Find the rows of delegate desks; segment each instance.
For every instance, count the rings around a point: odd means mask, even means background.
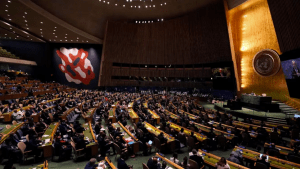
[[[56,134],[57,129],[60,124],[59,122],[54,122],[50,124],[43,135],[41,139],[42,139],[42,145],[39,146],[40,149],[43,149],[44,154],[44,158],[46,158],[51,157],[53,152],[52,151],[52,142],[54,138],[55,132]]]
[[[0,144],[1,144],[5,141],[6,137],[7,139],[11,133],[14,133],[24,125],[24,122],[20,123],[17,123],[13,125],[10,125],[10,127],[8,127],[9,125],[1,131],[1,134],[3,134],[2,139],[1,137]]]
[[[173,113],[167,110],[164,110],[164,113],[170,117],[172,119],[178,123],[180,122],[180,117],[177,115],[176,115]]]
[[[156,124],[159,124],[160,122],[160,116],[159,116],[154,112],[148,108],[148,101],[146,101],[143,103],[143,107],[148,110],[146,111],[151,114],[153,119],[156,120]]]
[[[300,169],[300,164],[295,163],[285,160],[275,157],[269,156],[269,160],[270,166],[275,168],[282,169]],[[237,151],[235,150],[239,149],[243,151],[242,157],[243,155],[243,158],[247,159],[251,161],[257,161],[257,158],[258,160],[261,153],[246,149],[239,147],[236,146],[233,150],[233,151]]]
[[[232,140],[235,136],[236,135],[227,132],[216,129],[213,129],[214,134],[218,135],[216,136],[222,135],[228,140]],[[195,126],[196,127],[203,132],[208,133],[211,131],[211,128],[202,124],[197,123],[193,122],[192,122]]]
[[[89,142],[90,143],[86,145],[87,149],[91,149],[91,155],[94,156],[98,155],[98,143],[92,128],[91,123],[92,122],[90,122],[82,124],[82,127],[86,130],[83,133],[86,141],[87,139]]]
[[[198,151],[201,156],[203,156],[204,159],[203,162],[212,167],[215,167],[217,162],[222,158],[220,157],[210,153],[208,153],[204,151],[199,149]],[[228,160],[227,161],[227,162],[230,167],[230,169],[248,169],[247,167],[240,165],[237,164]]]
[[[135,111],[131,108],[129,110],[128,108],[129,117],[130,115],[131,122],[137,124],[139,120],[139,117]]]
[[[139,151],[139,143],[137,138],[129,131],[119,122],[115,123],[112,124],[112,125],[114,129],[117,129],[119,127],[122,134],[122,137],[123,141],[130,145],[132,145],[133,149],[133,152],[136,153]]]
[[[168,167],[171,167],[177,169],[184,169],[184,168],[173,162],[166,158],[162,156],[158,153],[156,153],[156,157],[161,158],[163,162],[164,160],[166,162]]]
[[[150,124],[146,122],[143,122],[144,125],[147,130],[153,135],[157,137],[161,132],[162,132],[164,136],[167,140],[167,145],[169,150],[175,150],[175,138],[164,132],[155,127]]]
[[[290,152],[294,152],[294,149],[293,149],[286,147],[275,145],[275,148],[278,149],[280,154],[284,156],[287,156]],[[266,152],[266,148],[267,148],[271,145],[269,143],[265,143],[264,146],[265,150],[263,151]]]
[[[175,131],[180,132],[183,127],[184,130],[184,132],[185,134],[190,136],[192,131],[188,129],[171,122],[167,122],[167,124],[170,124],[170,128],[173,128]],[[196,132],[194,132],[194,136],[198,139],[197,140],[201,142],[207,139],[207,136],[201,134]]]

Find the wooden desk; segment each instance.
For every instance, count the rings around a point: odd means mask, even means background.
[[[8,138],[11,133],[14,133],[24,125],[24,122],[20,123],[18,123],[14,125],[11,125],[9,129],[5,128],[0,132],[3,134],[3,135],[0,141],[0,145],[1,144],[6,140],[4,139]]]
[[[289,152],[293,152],[295,150],[287,147],[286,147],[275,145],[275,148],[279,148],[280,150],[279,149],[280,154],[285,155],[287,156]],[[267,148],[271,145],[269,143],[265,143],[264,146],[264,147],[268,147]]]
[[[218,136],[223,134],[226,139],[231,140],[235,137],[235,135],[227,132],[216,129],[213,129],[213,132]],[[211,132],[210,131],[210,127],[197,123],[193,122],[194,125],[199,129],[207,133]]]
[[[91,141],[90,143],[85,146],[90,149],[91,149],[91,154],[92,156],[96,156],[98,153],[98,146],[97,141],[95,137],[94,133],[91,126],[91,122],[87,123],[85,123],[81,126],[86,129],[85,130],[83,133],[86,140],[87,137],[89,141]]]
[[[169,166],[176,169],[184,169],[184,168],[180,166],[166,158],[157,153],[156,152],[156,156],[162,159],[163,162],[164,160],[167,164]]]
[[[196,122],[199,122],[199,116],[194,115],[179,109],[178,111],[180,114],[184,114],[185,116],[185,114],[191,119]]]
[[[167,140],[167,144],[169,145],[170,150],[175,150],[175,138],[162,131],[157,128],[146,122],[143,122],[143,125],[144,123],[146,129],[152,134],[156,136],[156,137],[162,132],[164,136]]]
[[[300,169],[300,164],[298,164],[285,160],[280,159],[275,157],[269,156],[269,162],[271,167],[282,169]],[[236,146],[233,150],[234,151],[236,151],[236,149],[239,149],[243,151],[243,157],[250,160],[255,161],[258,159],[261,153],[253,151],[246,149],[241,148]]]
[[[73,111],[75,110],[75,107],[74,107],[72,108],[71,108],[65,111],[63,114],[60,118],[64,120],[66,120],[67,116]]]
[[[133,142],[133,144],[132,145],[134,154],[138,152],[139,150],[139,146],[138,139],[134,136],[133,136],[131,132],[129,132],[119,121],[118,123],[114,123],[112,124],[113,128],[117,129],[119,126],[121,133],[122,131],[123,136],[122,137],[123,141],[128,144],[129,142]]]
[[[21,108],[17,109],[15,109],[10,112],[2,114],[4,118],[4,122],[11,122],[12,120],[12,115],[15,110],[19,111]],[[31,105],[29,105],[27,106],[22,108],[23,110],[27,110],[31,108]]]
[[[203,156],[204,160],[204,164],[205,163],[213,167],[215,167],[217,162],[222,158],[220,157],[210,153],[205,152],[199,149],[198,151],[201,156]],[[243,166],[232,162],[228,160],[227,161],[227,162],[230,167],[230,169],[250,169],[248,168]]]
[[[165,114],[170,116],[170,118],[172,118],[175,122],[176,120],[178,124],[180,121],[180,117],[179,116],[174,114],[167,110],[164,111]]]
[[[249,129],[251,125],[251,127],[254,129],[252,130],[257,130],[260,126],[252,124],[242,122],[238,121],[233,121],[232,125],[233,123],[233,125],[243,127]],[[266,127],[262,127],[265,128],[268,133],[269,133],[273,132],[273,128]],[[280,136],[281,132],[280,129],[277,129],[277,132]]]
[[[156,124],[159,124],[160,122],[160,116],[159,116],[154,112],[152,110],[148,109],[147,111],[152,115],[152,118],[156,120]]]
[[[182,128],[184,129],[184,133],[189,136],[190,136],[192,131],[186,128],[180,126],[176,124],[171,122],[166,122],[171,125],[169,126],[179,132],[181,131],[181,127]],[[196,132],[194,132],[194,136],[199,140],[197,141],[201,141],[201,142],[207,139],[207,136],[201,134]]]
[[[105,157],[105,160],[109,165],[112,169],[117,169],[108,157]]]
[[[128,111],[129,115],[131,119],[131,122],[134,123],[138,123],[139,119],[139,117],[136,113],[132,108],[129,108]]]
[[[86,115],[82,115],[86,122],[88,122],[92,121],[94,112],[96,111],[96,108],[91,108],[87,111]]]
[[[111,108],[109,111],[109,120],[112,120],[112,123],[115,123],[116,121],[116,117],[115,112],[116,108]]]
[[[43,149],[44,154],[44,158],[52,157],[52,143],[54,138],[55,132],[56,134],[57,129],[60,124],[59,122],[53,122],[55,123],[51,123],[48,127],[44,134],[43,134],[42,138],[41,138],[44,143],[46,139],[50,139],[50,141],[46,143],[42,144],[44,145],[39,146],[40,149]]]
[[[46,161],[48,160],[44,161],[44,163],[39,165],[35,167],[34,168],[37,169],[48,169],[48,161]],[[33,168],[29,168],[29,169],[33,169]]]

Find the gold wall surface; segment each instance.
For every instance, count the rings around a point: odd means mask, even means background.
[[[269,77],[262,77],[255,72],[252,65],[252,61],[255,55],[260,51],[264,49],[273,49],[280,55],[281,53],[275,31],[267,0],[249,0],[235,8],[228,10],[224,2],[226,14],[232,53],[235,69],[237,81],[237,85],[240,85],[240,89],[237,93],[249,93],[254,92],[257,94],[265,93],[277,100],[286,101],[289,95],[285,78],[282,69],[282,67],[276,75]]]

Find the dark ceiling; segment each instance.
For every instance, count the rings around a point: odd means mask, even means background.
[[[191,12],[202,6],[217,0],[0,0],[0,39],[11,39],[32,41],[39,42],[74,43],[89,43],[102,44],[107,20],[128,21],[134,22],[137,21],[147,21],[147,24],[155,24],[155,22],[159,22],[178,17]]]

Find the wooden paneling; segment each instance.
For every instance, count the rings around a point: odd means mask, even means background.
[[[212,63],[232,61],[224,6],[222,1],[216,1],[188,15],[162,22],[157,22],[146,24],[139,24],[133,23],[108,21],[107,25],[102,57],[100,81],[99,86],[113,86],[111,79],[112,73],[115,74],[116,70],[112,70],[112,63],[144,64],[173,65]],[[167,69],[154,71],[149,69],[134,70],[130,69],[128,73],[121,71],[120,74],[128,74],[128,76],[132,76],[155,77],[174,77],[191,76],[193,69],[187,73],[183,70],[179,71],[166,68]],[[163,83],[164,86],[168,85],[172,86],[181,85],[176,83]]]
[[[289,95],[284,75],[282,69],[275,75],[270,77],[262,77],[255,72],[252,66],[253,57],[260,51],[264,49],[272,49],[281,54],[281,53],[277,39],[275,30],[272,19],[267,0],[250,0],[230,10],[226,10],[227,14],[227,20],[231,33],[233,45],[233,50],[235,57],[234,63],[236,63],[236,67],[239,79],[241,83],[241,91],[238,93],[249,93],[254,92],[258,94],[266,93],[267,95],[279,100],[286,100],[285,95]]]
[[[281,51],[284,53],[292,50],[300,48],[300,1],[298,0],[268,0],[268,2],[276,33]]]

